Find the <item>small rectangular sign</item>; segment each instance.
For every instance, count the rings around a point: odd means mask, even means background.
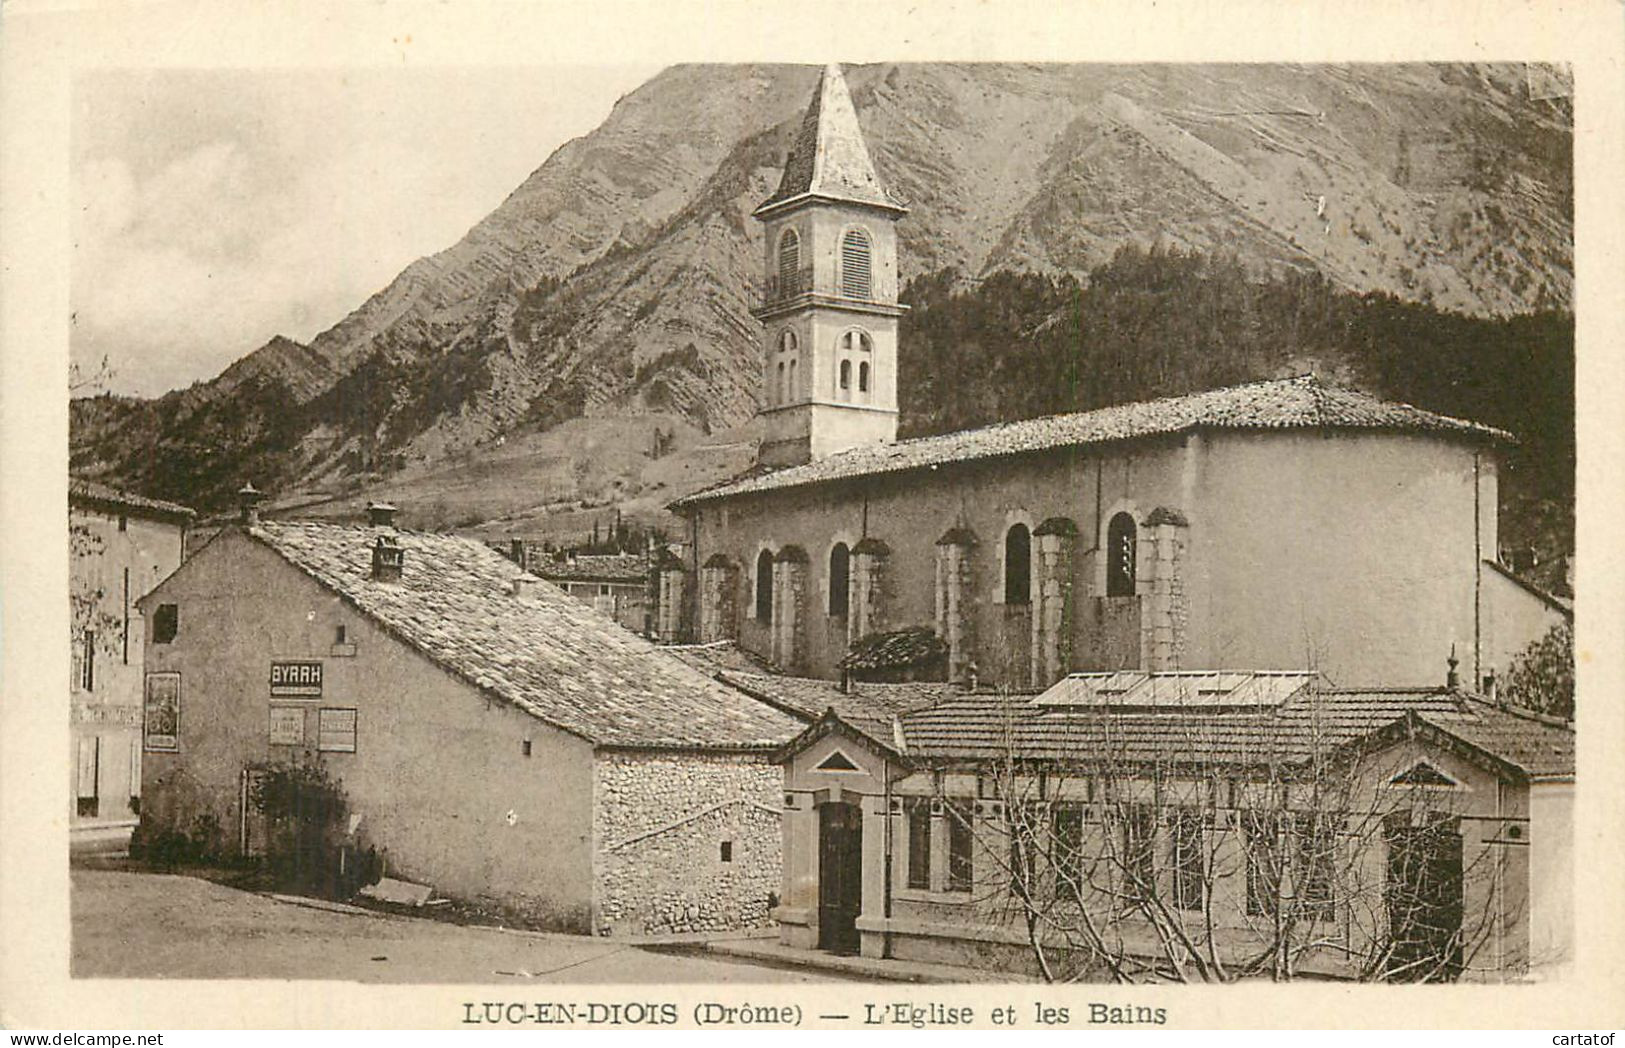
[[[271,665],[270,688],[271,695],[322,696],[322,674],[323,664],[319,661],[273,661]]]
[[[352,708],[321,708],[318,717],[318,751],[354,753],[356,750],[357,722],[357,711]]]
[[[305,742],[306,710],[302,707],[271,706],[270,714],[269,744],[276,745],[303,746]]]
[[[143,712],[145,749],[155,752],[176,752],[178,748],[178,730],[180,706],[181,675],[177,672],[156,672],[146,674]]]

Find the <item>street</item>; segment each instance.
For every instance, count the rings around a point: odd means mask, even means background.
[[[781,983],[834,981],[834,976],[693,956],[657,952],[606,939],[519,933],[405,917],[327,911],[281,901],[191,877],[76,867],[72,872],[72,975],[77,978],[271,978],[399,983]]]

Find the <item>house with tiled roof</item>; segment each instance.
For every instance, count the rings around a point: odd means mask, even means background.
[[[241,522],[223,530],[140,603],[144,616],[172,626],[147,642],[143,834],[214,829],[210,848],[228,856],[257,856],[274,847],[274,830],[255,801],[257,780],[279,767],[318,764],[345,796],[346,821],[334,830],[347,850],[379,856],[384,873],[538,926],[601,934],[718,930],[764,923],[779,881],[781,773],[768,759],[805,721],[708,677],[475,540],[395,528],[391,507],[374,506],[369,523],[352,525],[262,519],[250,503]]]
[[[1508,979],[1566,960],[1572,933],[1571,819],[1576,743],[1572,724],[1485,700],[1455,687],[1340,689],[1313,672],[1125,672],[1070,674],[1042,693],[962,692],[876,720],[872,710],[828,710],[778,755],[786,769],[786,846],[780,926],[784,944],[1089,979],[1317,976],[1406,980]],[[831,878],[831,856],[853,855],[851,874]]]
[[[71,640],[69,791],[67,796],[70,836],[76,847],[118,847],[134,826],[140,807],[141,781],[140,729],[144,624],[135,602],[181,563],[186,534],[195,516],[190,508],[82,478],[69,477],[68,503]]]
[[[579,554],[572,551],[552,556],[540,555],[530,558],[527,564],[529,570],[629,629],[647,636],[653,631],[652,607],[649,597],[652,566],[650,557],[638,554]]]

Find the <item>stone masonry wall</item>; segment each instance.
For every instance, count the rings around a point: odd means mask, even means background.
[[[1077,531],[1075,523],[1065,518],[1052,518],[1043,523],[1033,534],[1034,575],[1033,610],[1033,632],[1031,682],[1034,687],[1047,687],[1066,673],[1072,665],[1073,554]]]
[[[769,925],[781,879],[783,771],[759,755],[611,753],[597,756],[595,774],[595,876],[599,934],[636,935],[720,931]]]
[[[699,613],[699,642],[703,644],[733,639],[737,636],[737,573],[732,564],[724,560],[719,563],[709,563],[700,570]]]
[[[889,549],[885,544],[872,539],[860,543],[853,551],[851,562],[851,590],[852,608],[849,624],[848,644],[853,644],[871,634],[887,629],[885,602],[886,570]]]
[[[783,672],[799,675],[803,672],[807,647],[806,628],[806,598],[808,567],[804,554],[797,548],[792,556],[788,549],[776,559],[773,573],[772,660],[776,668]]]
[[[974,560],[971,554],[975,542],[967,532],[965,537],[955,537],[953,541],[939,541],[936,550],[936,621],[938,634],[948,646],[948,680],[964,681],[975,648],[975,618],[971,606],[977,592],[973,572]]]
[[[1187,525],[1177,513],[1158,509],[1141,529],[1138,572],[1140,579],[1139,588],[1144,601],[1142,616],[1142,668],[1153,671],[1176,670],[1182,668],[1189,611],[1184,575]]]

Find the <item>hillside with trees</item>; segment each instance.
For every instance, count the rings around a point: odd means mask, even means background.
[[[922,436],[1010,419],[1081,410],[1310,371],[1389,399],[1507,429],[1521,442],[1509,451],[1501,483],[1503,549],[1534,551],[1534,579],[1556,592],[1566,592],[1562,563],[1572,552],[1575,469],[1573,317],[1564,312],[1542,312],[1499,318],[1469,316],[1375,292],[1361,294],[1341,289],[1314,271],[1258,279],[1236,257],[1128,246],[1081,282],[1073,277],[999,271],[974,281],[951,269],[915,278],[901,296],[913,307],[902,327],[900,351],[902,436]]]

